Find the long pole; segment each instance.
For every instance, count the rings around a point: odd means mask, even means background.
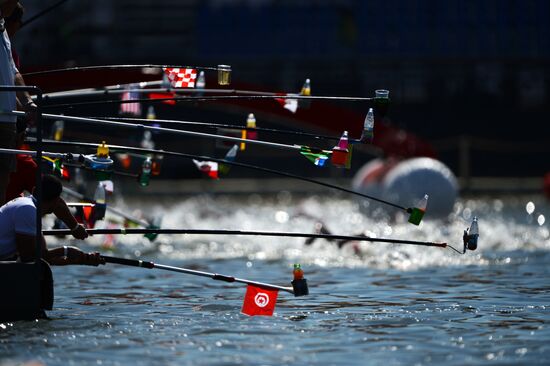
[[[148,81],[132,83],[130,84],[139,84],[141,89],[134,89],[128,90],[123,88],[126,84],[121,84],[111,85],[99,88],[88,88],[54,92],[44,94],[44,100],[54,99],[60,97],[105,95],[122,93],[128,91],[138,93],[163,92],[185,93],[194,94],[210,94],[214,93],[221,94],[236,94],[251,95],[270,96],[283,99],[292,99],[304,97],[308,97],[307,99],[328,99],[337,100],[371,101],[376,99],[371,97],[351,97],[329,96],[304,96],[300,94],[290,93],[280,93],[238,89],[195,88],[162,87],[163,80],[156,81]],[[24,74],[25,76],[30,74]]]
[[[207,277],[216,280],[227,282],[235,282],[247,284],[270,289],[284,291],[298,296],[292,287],[286,287],[260,282],[248,280],[220,274],[195,270],[184,268],[158,264],[147,261],[129,259],[109,256],[102,256],[107,263],[114,263],[123,265],[153,269],[153,268],[182,273],[196,276]]]
[[[217,129],[219,128],[237,130],[242,130],[264,132],[308,137],[320,140],[325,140],[338,141],[341,136],[333,136],[316,134],[298,131],[268,128],[256,127],[252,128],[230,124],[226,124],[203,122],[178,120],[164,119],[128,118],[130,117],[100,117],[104,120],[144,123],[152,123],[150,124],[161,123],[190,126],[194,126]],[[359,139],[353,139],[349,138],[349,143],[358,143],[363,142]]]
[[[41,11],[28,19],[22,23],[20,27],[23,27],[28,24],[40,17],[51,11],[62,4],[68,0],[61,0]]]
[[[190,159],[196,159],[206,161],[213,161],[223,164],[261,171],[276,175],[282,176],[299,180],[355,195],[364,198],[388,205],[407,212],[410,210],[403,206],[368,195],[339,186],[332,184],[309,178],[285,172],[253,165],[235,162],[204,156],[169,151],[150,149],[139,148],[116,145],[109,145],[109,149],[130,152],[156,154],[168,156],[175,156]],[[48,140],[44,140],[46,144],[51,145],[97,148],[99,144],[93,143],[75,142]]]
[[[301,145],[291,145],[265,141],[244,139],[234,137],[190,131],[161,127],[151,126],[140,124],[136,124],[124,122],[112,121],[73,116],[50,114],[43,114],[43,117],[47,119],[63,120],[84,123],[89,123],[112,126],[124,127],[128,128],[164,132],[183,135],[207,138],[212,138],[221,140],[260,145],[278,148],[288,150],[301,150]],[[15,112],[3,112],[4,114],[20,116],[25,114],[22,112]]]
[[[321,234],[294,232],[280,232],[258,231],[222,230],[194,229],[129,229],[122,228],[118,229],[86,229],[90,235],[109,234],[119,234],[123,235],[138,234],[168,234],[172,235],[176,234],[203,235],[225,235],[255,236],[288,237],[312,238],[332,240],[365,241],[372,242],[400,244],[433,247],[439,247],[443,248],[447,247],[447,243],[440,243],[421,241],[381,238],[376,238],[359,235],[351,236],[345,235]],[[55,229],[53,230],[44,230],[42,235],[66,235],[70,234],[70,230],[62,229]]]
[[[37,263],[41,262],[42,254],[42,250],[41,246],[42,242],[42,238],[41,234],[42,228],[42,167],[43,132],[42,100],[42,92],[38,87],[33,87],[29,90],[37,92],[37,105],[36,138],[37,142],[36,149],[37,153],[36,157],[38,162],[35,177],[36,183],[33,195],[36,199],[36,252],[35,257]]]
[[[210,70],[217,71],[221,69],[217,67],[199,66],[166,65],[158,64],[143,64],[139,65],[133,64],[126,64],[122,65],[107,65],[87,66],[75,67],[56,69],[46,70],[35,72],[27,73],[23,74],[24,77],[31,76],[52,74],[66,72],[94,71],[103,70],[139,69],[146,68],[156,68],[160,69],[167,68],[184,68],[193,69]]]
[[[16,149],[12,149],[0,148],[0,153],[15,154],[20,154],[24,155],[35,156],[37,157],[39,154],[39,150],[35,151]],[[40,155],[53,158],[57,158],[61,159],[66,158],[68,154],[59,153],[55,153],[42,151]]]
[[[134,217],[114,207],[107,205],[106,210],[111,212],[123,218],[146,228],[150,227],[151,224],[143,220]],[[63,192],[77,199],[84,200],[93,203],[96,201],[88,197],[67,187],[63,187]]]
[[[256,91],[252,91],[233,89],[209,89],[173,88],[172,87],[158,88],[125,89],[123,86],[128,84],[121,84],[97,89],[95,88],[90,88],[64,91],[48,93],[44,95],[44,100],[47,101],[59,98],[73,97],[117,95],[127,92],[139,94],[156,93],[175,93],[180,94],[184,93],[193,94],[210,94],[214,93],[219,94],[237,94],[260,95],[292,98],[294,95],[290,94],[278,95],[276,93]],[[140,84],[147,84],[147,82],[141,82]],[[295,96],[299,96],[297,93]]]
[[[123,100],[119,99],[113,100],[78,102],[55,104],[48,105],[46,108],[62,108],[67,107],[96,105],[113,104],[139,103],[154,102],[172,101],[179,102],[216,101],[219,100],[262,100],[285,99],[312,100],[322,100],[345,101],[353,102],[362,101],[372,101],[376,98],[368,97],[352,97],[330,96],[314,96],[292,95],[254,95],[226,95],[204,96],[188,96],[178,97],[156,98],[152,99],[146,98],[141,99]]]

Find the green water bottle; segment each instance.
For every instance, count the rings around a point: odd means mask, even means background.
[[[419,225],[426,211],[428,200],[428,194],[425,194],[423,199],[420,200],[417,207],[410,209],[410,216],[408,222],[413,224],[415,225]]]
[[[152,167],[152,161],[151,157],[147,157],[144,161],[142,165],[142,169],[141,173],[139,177],[139,181],[140,185],[144,187],[149,185],[149,183]]]

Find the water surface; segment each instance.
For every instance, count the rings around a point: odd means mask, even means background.
[[[138,236],[107,238],[98,235],[85,244],[86,249],[105,250],[102,246],[111,245],[112,255],[139,257],[160,263],[220,273],[283,285],[290,281],[292,263],[301,262],[310,286],[310,296],[299,298],[280,292],[275,315],[271,317],[249,317],[240,313],[246,287],[177,273],[126,267],[111,264],[97,268],[76,266],[54,268],[56,301],[49,320],[0,324],[0,366],[35,361],[49,365],[183,365],[234,365],[328,364],[343,365],[384,364],[388,365],[473,364],[548,364],[550,357],[550,265],[549,205],[539,197],[481,198],[460,201],[453,216],[446,222],[428,220],[418,228],[394,218],[372,212],[367,216],[359,203],[335,197],[293,197],[290,193],[276,197],[196,197],[174,202],[118,202],[119,206],[164,214],[163,227],[257,230],[313,231],[314,217],[320,217],[333,232],[341,234],[367,233],[374,236],[447,242],[460,247],[462,231],[474,215],[480,216],[480,249],[462,256],[446,249],[352,242],[341,249],[321,239],[308,246],[299,238],[193,236],[160,236],[153,244]]]

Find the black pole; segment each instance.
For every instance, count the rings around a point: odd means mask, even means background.
[[[43,125],[41,107],[42,109],[42,93],[40,89],[34,88],[37,95],[37,106],[36,137],[37,141],[36,152],[37,152],[36,159],[37,163],[36,176],[36,183],[33,194],[36,199],[36,263],[40,262],[42,250],[41,251],[42,231],[42,211],[41,213],[42,205],[42,160],[43,138]]]
[[[139,260],[107,256],[102,256],[104,260],[108,263],[112,263],[130,266],[146,268],[153,269],[155,266],[153,262]]]
[[[55,104],[45,106],[45,108],[55,108],[91,105],[117,104],[155,102],[171,101],[182,102],[193,102],[225,100],[260,100],[289,99],[312,100],[325,100],[348,101],[354,102],[363,101],[371,101],[375,99],[370,97],[348,97],[326,96],[305,96],[299,95],[293,96],[285,95],[281,96],[273,95],[219,95],[215,96],[192,96],[176,97],[148,99],[148,98],[141,99],[123,100],[119,99],[113,100],[98,101],[78,102]]]
[[[304,181],[362,197],[368,199],[391,206],[395,208],[409,212],[410,209],[408,209],[403,206],[387,201],[365,194],[332,184],[323,182],[313,179],[285,172],[257,166],[242,163],[227,161],[223,159],[219,159],[210,157],[169,151],[150,149],[139,148],[116,145],[109,145],[109,149],[130,152],[156,154],[168,156],[176,156],[190,159],[194,159],[217,162],[223,164],[261,171],[277,175]],[[82,142],[58,141],[46,139],[44,143],[48,145],[54,145],[80,147],[91,147],[96,148],[100,144]]]
[[[280,237],[289,237],[314,238],[332,240],[346,240],[375,242],[416,245],[420,246],[439,247],[443,248],[447,247],[447,243],[440,243],[419,241],[381,238],[375,238],[358,235],[354,236],[327,234],[304,233],[294,232],[279,232],[257,231],[223,230],[193,229],[142,229],[137,228],[133,229],[88,229],[87,231],[90,235],[99,234],[119,234],[123,235],[130,234],[148,234],[152,233],[161,234],[168,234],[172,235],[176,234],[219,235],[263,236]],[[56,229],[54,230],[44,230],[42,235],[66,235],[70,234],[70,230],[62,229]]]
[[[307,285],[304,279],[302,286],[297,286],[287,287],[281,286],[238,278],[231,276],[201,271],[178,267],[156,264],[152,262],[115,257],[107,256],[101,256],[106,261],[104,262],[151,269],[155,268],[159,269],[198,276],[205,277],[215,280],[227,282],[235,282],[247,284],[269,289],[279,290],[291,293],[297,296],[303,296],[308,294]]]
[[[51,11],[61,5],[68,0],[61,0],[57,2],[41,11],[28,19],[21,24],[21,28],[40,17]]]
[[[91,118],[99,118],[104,120],[108,120],[130,122],[134,122],[150,124],[160,123],[173,124],[177,124],[217,129],[219,128],[235,130],[242,130],[290,135],[309,137],[320,140],[324,140],[339,141],[340,136],[333,136],[303,132],[299,131],[288,130],[258,127],[252,128],[229,124],[222,124],[202,122],[172,120],[154,119],[133,118],[121,117],[88,117]],[[362,140],[356,139],[349,139],[349,143],[358,143]]]
[[[161,69],[166,68],[184,68],[204,70],[210,70],[217,71],[220,69],[217,67],[190,66],[176,65],[148,64],[142,64],[138,65],[132,64],[126,64],[122,65],[108,65],[86,66],[66,68],[46,70],[22,74],[24,77],[29,76],[45,75],[66,72],[77,72],[88,71],[109,70],[136,69],[147,68],[157,68]]]

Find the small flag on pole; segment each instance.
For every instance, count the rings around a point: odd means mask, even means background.
[[[94,206],[92,205],[90,206],[83,206],[82,209],[83,214],[82,215],[83,220],[86,225],[87,228],[91,228],[93,229],[95,225],[94,212]]]
[[[120,115],[141,116],[141,104],[138,102],[130,102],[126,103],[121,103],[120,106],[119,113]],[[138,88],[138,84],[133,84],[125,86],[127,90],[121,95],[121,101],[129,101],[138,100],[140,95],[136,92],[128,91],[131,89]]]
[[[175,98],[176,94],[172,92],[168,93],[149,93],[149,99],[153,100],[156,99],[166,99],[168,100],[163,100],[162,103],[170,105],[175,105],[176,101],[172,99],[167,99],[170,98]]]
[[[296,113],[298,108],[298,101],[297,99],[287,98],[276,98],[275,100],[280,103],[283,107],[293,113]],[[280,94],[286,96],[291,94]]]
[[[172,87],[177,88],[194,88],[197,76],[197,69],[181,68],[164,68],[164,71],[168,78]]]
[[[330,151],[312,148],[307,146],[302,146],[300,150],[301,154],[315,165],[321,167],[325,166],[325,164],[332,152]]]
[[[193,162],[202,173],[212,179],[219,179],[218,174],[218,164],[217,162],[207,161],[200,161],[193,159]]]
[[[247,288],[242,309],[242,313],[251,316],[259,315],[268,316],[272,316],[274,311],[278,294],[278,290],[272,290],[259,287],[252,285],[248,285]]]

